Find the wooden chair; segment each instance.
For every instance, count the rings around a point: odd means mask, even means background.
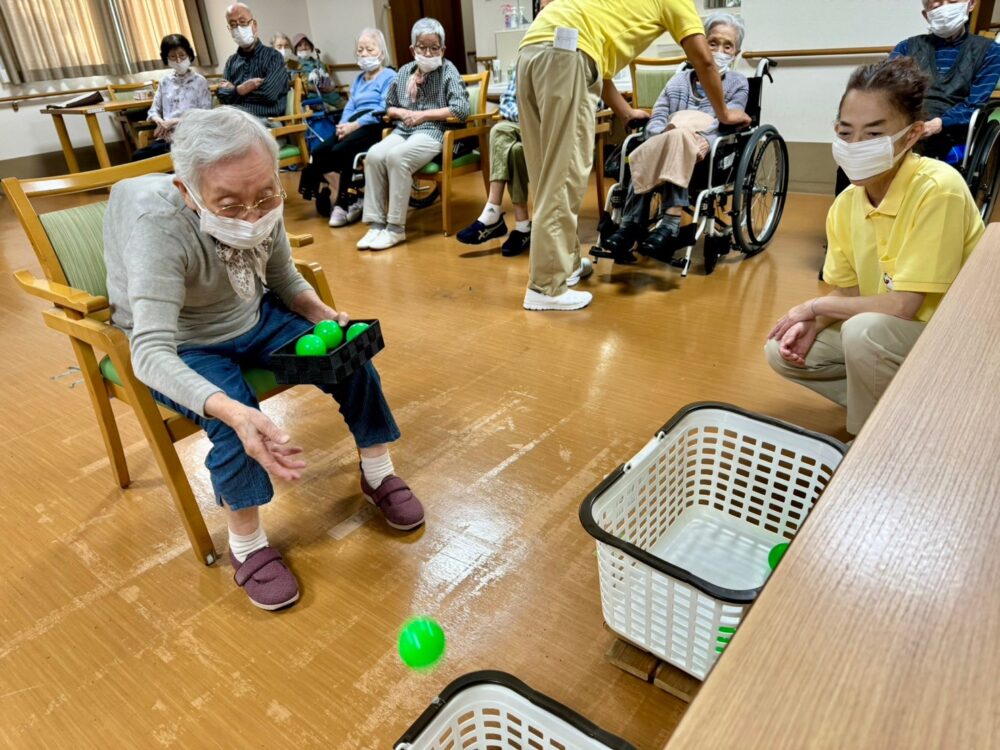
[[[309,161],[309,156],[306,138],[307,127],[306,120],[314,113],[309,109],[302,109],[303,90],[301,76],[295,75],[287,95],[285,115],[267,118],[271,121],[279,123],[279,127],[271,128],[271,133],[276,138],[285,138],[289,141],[282,146],[279,152],[279,166],[284,167],[295,165],[305,167]]]
[[[146,147],[157,125],[147,119],[148,110],[136,110],[118,112],[114,116],[123,132],[123,139],[129,160],[135,149]],[[121,84],[108,84],[107,89],[109,100],[114,102],[135,100],[138,94],[148,95],[150,106],[159,84],[155,81],[144,82]]]
[[[451,189],[454,178],[478,171],[482,172],[485,188],[489,189],[489,133],[493,120],[493,114],[487,112],[487,98],[491,71],[487,70],[478,74],[462,75],[462,79],[467,88],[471,105],[471,113],[465,123],[449,118],[448,122],[461,127],[446,128],[440,161],[436,159],[414,174],[414,182],[418,187],[429,184],[440,189],[442,205],[442,226],[445,236],[451,233]],[[452,157],[456,142],[476,137],[479,148],[457,158]]]
[[[200,430],[193,422],[157,404],[147,388],[132,371],[129,343],[124,333],[109,323],[110,310],[107,298],[103,249],[103,218],[108,199],[72,208],[39,214],[31,201],[38,198],[86,193],[101,193],[120,180],[148,173],[173,171],[169,154],[134,163],[88,172],[30,180],[4,178],[1,185],[38,258],[45,279],[38,278],[25,268],[13,274],[23,290],[54,305],[41,313],[46,326],[68,336],[89,393],[117,484],[124,489],[131,483],[126,459],[110,399],[117,398],[131,405],[175,503],[196,557],[210,566],[218,557],[173,443]],[[243,373],[261,400],[285,390],[268,370],[250,368]],[[295,265],[324,301],[333,306],[333,300],[325,277],[319,264],[296,261]],[[290,236],[293,247],[311,243],[311,236]]]

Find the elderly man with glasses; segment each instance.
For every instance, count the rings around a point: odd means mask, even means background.
[[[237,51],[227,59],[223,72],[223,80],[215,94],[221,104],[236,106],[262,119],[286,115],[286,97],[289,86],[289,79],[284,57],[279,50],[265,45],[260,41],[258,23],[249,7],[241,3],[235,3],[227,8],[226,19],[231,36],[238,47]]]
[[[243,377],[244,368],[267,367],[270,354],[325,319],[347,323],[348,316],[327,306],[294,268],[282,220],[284,194],[277,173],[277,144],[259,120],[233,107],[186,112],[175,132],[172,152],[176,175],[152,174],[118,182],[110,194],[104,233],[108,294],[113,310],[112,323],[129,335],[134,372],[152,391],[156,400],[201,425],[213,444],[206,460],[217,503],[223,508],[229,529],[230,557],[238,583],[257,607],[276,610],[294,603],[299,597],[298,583],[277,550],[270,547],[259,518],[259,508],[274,496],[270,476],[294,482],[306,467],[288,434],[261,412],[253,389]],[[384,396],[376,370],[370,364],[342,383],[321,388],[336,400],[361,456],[361,491],[395,529],[410,530],[423,524],[423,507],[394,469],[387,448],[400,434]]]

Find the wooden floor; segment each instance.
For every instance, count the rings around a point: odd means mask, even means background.
[[[581,499],[605,474],[632,455],[679,407],[697,400],[723,400],[843,437],[842,410],[772,375],[761,353],[766,332],[787,307],[817,293],[826,197],[793,196],[774,244],[758,258],[724,260],[710,278],[697,267],[688,279],[652,261],[625,269],[604,261],[582,286],[596,295],[591,308],[575,313],[526,313],[521,308],[528,258],[503,259],[497,243],[473,249],[441,235],[439,205],[412,215],[407,245],[379,254],[354,250],[363,226],[332,230],[296,194],[297,177],[288,175],[287,227],[314,233],[317,241],[297,254],[323,263],[341,310],[381,319],[388,347],[376,359],[404,438],[393,450],[395,465],[427,505],[427,528],[411,536],[393,532],[365,512],[352,442],[334,406],[316,390],[301,387],[266,402],[264,410],[304,445],[310,466],[299,485],[282,485],[264,515],[271,541],[283,548],[302,585],[303,599],[287,613],[270,614],[251,607],[224,563],[209,569],[196,563],[140,431],[124,408],[123,431],[134,485],[118,491],[70,347],[41,323],[39,303],[16,290],[11,271],[37,265],[8,205],[0,200],[0,350],[0,419],[0,504],[4,518],[0,562],[0,744],[13,747],[294,747],[388,748],[447,682],[469,671],[493,667],[510,672],[644,750],[663,746],[682,715],[683,703],[603,662],[611,637],[602,625],[593,543],[576,516]],[[430,675],[406,671],[395,653],[395,635],[404,619],[421,612],[439,619],[449,638],[448,658]],[[227,537],[202,464],[208,441],[196,435],[178,446],[220,551]],[[459,179],[458,221],[472,221],[483,198],[480,177]],[[580,227],[583,240],[593,240],[596,211],[592,191]]]

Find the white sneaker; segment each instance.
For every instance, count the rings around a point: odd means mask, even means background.
[[[357,222],[361,218],[363,211],[363,201],[357,201],[349,207],[346,212],[346,223],[351,224]]]
[[[580,258],[581,263],[579,267],[567,278],[566,283],[568,287],[572,287],[579,283],[579,281],[590,276],[593,272],[593,264],[591,260],[587,258]]]
[[[335,206],[331,214],[329,221],[329,227],[340,227],[345,226],[348,222],[348,216],[345,210],[339,206]]]
[[[560,311],[569,311],[582,309],[588,306],[592,300],[592,295],[587,292],[568,290],[561,295],[553,297],[528,289],[525,294],[523,306],[526,310],[539,311],[555,310]]]
[[[400,233],[394,232],[388,229],[384,229],[374,238],[368,246],[370,250],[383,250],[388,249],[406,240],[405,232]]]
[[[356,247],[360,250],[366,249],[370,249],[372,244],[383,230],[377,229],[373,227],[369,229],[365,235],[356,243]]]

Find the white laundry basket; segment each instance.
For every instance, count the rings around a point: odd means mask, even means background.
[[[832,438],[720,403],[698,403],[679,411],[632,460],[616,469],[583,502],[579,514],[585,529],[596,539],[603,617],[617,635],[697,678],[704,679],[769,576],[768,554],[775,545],[791,540],[831,478],[847,447]]]
[[[512,675],[497,671],[479,671],[460,677],[447,686],[394,746],[396,750],[635,750],[634,746],[606,732],[565,706],[533,690]]]

